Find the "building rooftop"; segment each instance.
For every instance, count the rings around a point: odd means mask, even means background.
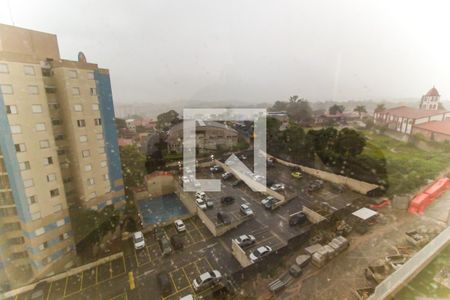
[[[439,93],[435,87],[433,86],[427,93],[425,96],[435,96],[439,97],[440,96]]]
[[[445,113],[450,113],[450,111],[446,110],[427,110],[416,108],[409,107],[405,106],[402,106],[398,107],[385,110],[379,113],[383,114],[387,114],[400,117],[404,117],[412,119],[416,119],[426,117],[437,115]]]
[[[414,127],[434,132],[443,134],[448,135],[450,136],[450,120],[445,120],[443,121],[434,121],[416,125]]]

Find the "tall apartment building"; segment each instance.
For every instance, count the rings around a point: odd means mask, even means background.
[[[74,264],[76,258],[74,237],[69,212],[69,206],[99,210],[111,204],[120,209],[125,203],[124,191],[117,140],[109,72],[92,63],[88,63],[84,55],[79,52],[78,61],[61,60],[55,35],[0,24],[0,244],[0,282],[15,286],[36,278],[69,268]]]

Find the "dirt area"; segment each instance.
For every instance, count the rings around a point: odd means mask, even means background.
[[[443,230],[446,225],[442,220],[443,215],[447,216],[450,209],[449,192],[434,203],[426,212],[424,216],[414,216],[403,211],[395,210],[389,207],[379,210],[380,215],[379,220],[375,225],[371,226],[368,232],[362,235],[352,232],[348,237],[351,246],[342,253],[333,259],[320,269],[310,264],[305,269],[302,276],[296,279],[287,287],[277,295],[273,295],[268,291],[267,284],[274,280],[294,262],[296,256],[302,254],[302,249],[285,258],[276,272],[271,272],[271,276],[265,279],[261,278],[255,282],[249,283],[244,283],[242,290],[260,291],[248,296],[258,299],[289,299],[293,300],[304,299],[340,299],[358,299],[353,292],[358,288],[373,287],[377,284],[366,279],[364,275],[364,269],[369,265],[375,265],[382,261],[385,256],[398,254],[396,246],[408,250],[412,256],[417,250],[405,240],[404,232],[416,229],[419,226],[424,225],[428,229],[435,228],[437,232]]]

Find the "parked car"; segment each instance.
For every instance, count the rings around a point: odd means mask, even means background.
[[[194,298],[195,296],[191,294],[189,294],[179,299],[180,300],[194,300],[197,298]]]
[[[241,204],[240,206],[240,210],[242,214],[246,216],[250,216],[254,215],[254,212],[253,211],[248,204]]]
[[[221,166],[215,165],[214,166],[210,168],[210,171],[213,173],[218,173],[223,171],[223,168]]]
[[[298,179],[302,178],[302,173],[298,171],[295,171],[291,173],[291,176]]]
[[[205,199],[206,197],[206,193],[201,191],[197,191],[199,192],[196,192],[195,197],[198,198]]]
[[[177,234],[172,236],[171,236],[170,240],[171,244],[172,245],[174,250],[176,250],[183,249],[184,245],[183,237]]]
[[[274,184],[269,188],[274,191],[279,191],[284,190],[285,186],[284,184],[280,183],[275,183],[277,184]]]
[[[222,174],[222,178],[223,180],[227,180],[233,177],[233,174],[230,172],[226,172]]]
[[[196,292],[203,290],[213,285],[217,284],[221,281],[222,277],[221,273],[217,270],[211,270],[213,271],[203,273],[197,278],[193,280],[193,287]]]
[[[169,295],[172,291],[172,286],[168,273],[164,271],[160,272],[159,272],[157,276],[158,285],[163,295]]]
[[[206,210],[207,208],[207,206],[204,200],[200,198],[196,198],[196,203],[199,208],[203,210]]]
[[[234,198],[231,196],[224,196],[226,197],[222,197],[221,202],[221,203],[226,205],[230,205],[234,202]]]
[[[211,200],[207,200],[205,201],[207,208],[213,208],[214,206],[214,202]]]
[[[186,227],[183,221],[179,219],[177,219],[174,223],[177,231],[179,232],[183,232],[186,231]]]
[[[311,192],[317,191],[321,189],[322,188],[324,183],[323,182],[322,180],[315,180],[311,182],[308,187],[308,191]]]
[[[241,160],[246,160],[247,158],[248,157],[244,154],[243,153],[240,157]]]
[[[143,233],[140,231],[133,233],[133,243],[136,250],[143,249],[145,246],[145,241]]]
[[[302,273],[302,268],[296,264],[294,264],[289,267],[289,274],[294,277],[299,277]]]
[[[294,215],[290,217],[289,221],[289,225],[292,226],[300,225],[306,222],[307,220],[307,219],[306,215],[302,212],[299,213]]]
[[[171,253],[172,252],[172,248],[169,239],[165,235],[159,240],[159,244],[163,255],[167,255]]]
[[[242,248],[247,247],[255,243],[256,238],[252,235],[241,235],[235,240],[238,245]]]
[[[272,248],[268,246],[261,246],[252,252],[249,256],[249,257],[252,262],[255,262],[270,254],[272,252]]]
[[[224,224],[226,225],[231,224],[231,221],[229,216],[224,212],[221,211],[217,213],[217,218],[219,222]]]
[[[271,209],[273,204],[276,202],[275,198],[271,196],[269,196],[267,197],[262,200],[261,199],[261,204],[267,209]]]
[[[232,187],[236,187],[240,185],[242,182],[242,180],[236,180],[236,181],[232,183]]]

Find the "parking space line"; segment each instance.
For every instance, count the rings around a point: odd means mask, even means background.
[[[124,291],[124,293],[119,294],[115,296],[114,297],[109,299],[110,300],[118,299],[124,295],[125,295],[125,299],[128,299],[126,291]]]
[[[98,276],[99,272],[98,271],[98,266],[100,265],[97,265],[95,269],[96,271],[96,284],[98,284]]]
[[[173,280],[172,272],[170,272],[169,275],[171,279],[173,285],[177,293],[179,291],[176,284],[175,283],[174,278]]]
[[[50,294],[51,294],[51,290],[53,283],[53,281],[50,282],[50,288],[49,286],[48,293],[46,299],[49,300]]]
[[[188,289],[192,287],[188,286],[186,287],[185,287],[165,297],[160,298],[163,300],[164,300],[168,299],[185,290],[186,289]]]
[[[209,261],[209,259],[208,258],[204,258],[211,269],[211,270],[215,270],[214,269]]]
[[[191,278],[188,277],[186,272],[184,268],[182,268],[184,274],[186,278],[189,285],[190,286],[187,286],[192,288],[191,281],[189,279]]]
[[[204,242],[206,239],[205,238],[195,223],[194,221],[193,223],[193,224],[196,229],[198,233],[199,231],[199,233],[202,237]]]
[[[122,255],[122,259],[124,272],[126,272],[126,268],[125,257],[126,256]]]
[[[197,265],[197,261],[198,262],[202,260],[198,260],[194,262],[194,264],[200,276],[202,274],[199,269]]]
[[[152,261],[149,250],[148,251],[148,247],[145,247],[146,252],[147,252],[149,263],[152,262]]]
[[[68,283],[68,277],[70,276],[67,276],[66,279],[64,289],[63,297],[65,297]]]

